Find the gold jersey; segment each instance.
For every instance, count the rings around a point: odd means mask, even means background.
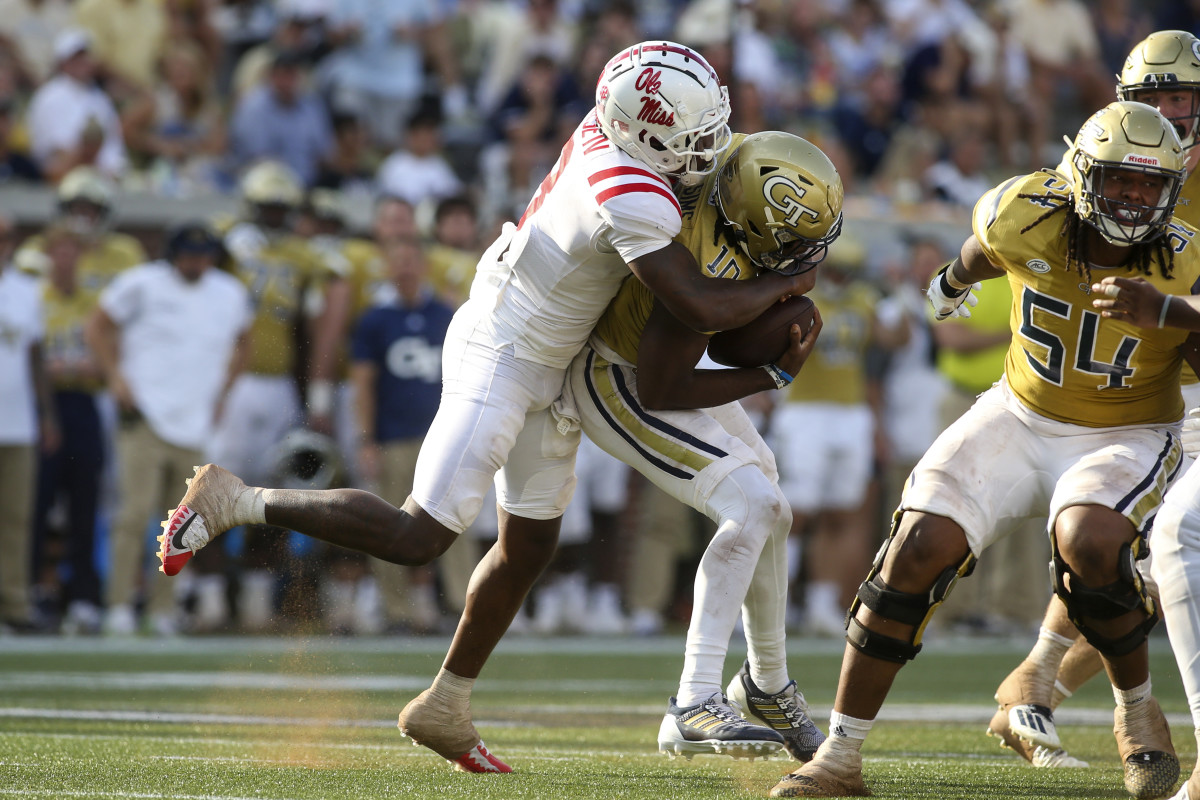
[[[145,263],[148,259],[144,249],[137,239],[127,234],[115,232],[110,232],[102,235],[81,252],[77,265],[77,281],[81,290],[98,294],[104,288],[121,272],[131,267]],[[41,253],[45,252],[45,237],[39,233],[28,238],[21,246],[21,250],[29,249]],[[25,261],[18,256],[17,263]]]
[[[844,405],[859,405],[867,402],[866,353],[870,344],[875,315],[875,307],[880,299],[879,293],[871,286],[861,281],[853,281],[840,285],[820,280],[809,295],[820,311],[823,326],[812,353],[804,365],[802,380],[795,380],[787,390],[787,402],[826,403]]]
[[[436,243],[426,248],[426,256],[429,266],[429,278],[437,294],[452,306],[457,307],[469,296],[480,254]]]
[[[63,294],[46,280],[42,282],[42,292],[45,326],[45,335],[42,345],[44,361],[54,390],[96,392],[104,389],[104,382],[99,372],[99,366],[85,342],[84,331],[89,319],[97,307],[99,292],[80,288],[70,295]]]
[[[1060,212],[1022,234],[1021,230],[1058,203],[1070,203],[1070,187],[1057,172],[1043,171],[1013,178],[990,191],[976,204],[972,219],[974,233],[992,264],[1006,271],[1013,297],[1009,318],[1013,337],[1005,359],[1005,374],[1012,391],[1028,408],[1050,419],[1091,427],[1101,427],[1171,423],[1183,417],[1183,401],[1178,388],[1183,344],[1189,333],[1174,328],[1144,330],[1126,322],[1103,318],[1092,306],[1089,282],[1066,263],[1066,237],[1059,235],[1066,211]],[[1165,236],[1174,253],[1173,278],[1162,278],[1156,253],[1148,280],[1165,293],[1191,294],[1200,280],[1200,246],[1195,243],[1196,228],[1181,222],[1172,222]],[[1134,268],[1092,268],[1093,282],[1107,275],[1135,277],[1141,274]],[[1022,198],[1023,193],[1049,199]]]
[[[1180,220],[1193,227],[1200,228],[1200,176],[1200,167],[1191,172],[1181,189],[1173,216],[1174,220]],[[1185,361],[1181,375],[1181,382],[1185,385],[1192,385],[1200,382],[1194,370]]]
[[[337,375],[340,381],[348,379],[349,367],[349,345],[352,332],[363,313],[375,303],[380,294],[381,286],[386,283],[382,255],[377,245],[371,240],[359,238],[328,236],[318,236],[310,240],[310,244],[332,270],[343,276],[349,285],[350,295],[347,332],[338,346],[338,357]]]
[[[323,258],[301,238],[290,234],[266,234],[250,223],[243,222],[233,226],[224,238],[232,260],[232,271],[249,289],[254,311],[251,333],[252,349],[247,371],[254,374],[276,376],[293,375],[297,365],[296,330],[301,321],[307,292],[338,276],[336,266]]]
[[[720,232],[725,226],[715,202],[715,187],[719,166],[699,186],[677,188],[682,218],[681,230],[674,240],[687,248],[695,257],[701,272],[708,277],[738,280],[747,279],[757,274],[757,269],[746,255]],[[640,340],[654,303],[654,295],[639,279],[631,277],[626,279],[596,325],[594,335],[627,362],[636,366]],[[746,134],[735,134],[726,157],[737,149]]]

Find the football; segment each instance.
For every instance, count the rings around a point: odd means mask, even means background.
[[[773,362],[786,351],[790,342],[790,326],[798,323],[806,333],[812,324],[816,306],[806,295],[790,297],[774,304],[753,321],[739,328],[716,333],[711,337],[708,347],[708,354],[713,361],[728,367],[759,367]]]

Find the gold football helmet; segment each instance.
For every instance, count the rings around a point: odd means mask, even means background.
[[[1133,101],[1117,101],[1096,112],[1081,128],[1073,144],[1071,166],[1073,200],[1076,213],[1111,243],[1125,245],[1151,240],[1161,234],[1170,220],[1185,176],[1185,159],[1182,146],[1174,126],[1152,106]],[[1144,174],[1163,178],[1161,192],[1154,204],[1142,204],[1105,196],[1104,189],[1108,180],[1118,178],[1116,172]]]
[[[798,136],[778,131],[768,131],[749,135],[728,158],[718,176],[715,192],[718,208],[739,246],[756,266],[788,274],[797,274],[815,267],[825,256],[830,245],[842,231],[843,185],[836,168],[820,149]]]
[[[1179,90],[1190,95],[1189,111],[1167,115],[1185,145],[1190,148],[1200,142],[1200,132],[1197,128],[1200,121],[1200,39],[1187,31],[1165,30],[1153,33],[1139,43],[1130,53],[1118,78],[1117,97],[1122,100],[1147,102],[1146,92]]]
[[[69,228],[82,235],[91,235],[102,233],[107,227],[110,220],[115,191],[112,183],[105,175],[93,167],[84,165],[73,168],[63,178],[58,187],[57,196],[59,210]]]
[[[300,180],[291,168],[279,161],[265,160],[257,163],[246,172],[241,181],[241,192],[244,199],[248,204],[285,206],[292,208],[299,206],[303,198],[303,188]]]

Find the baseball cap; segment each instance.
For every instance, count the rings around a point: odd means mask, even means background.
[[[70,28],[62,31],[54,38],[53,51],[56,64],[61,63],[82,52],[89,50],[91,46],[91,36],[86,30],[75,28]]]

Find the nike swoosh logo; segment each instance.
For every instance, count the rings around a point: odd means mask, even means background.
[[[189,549],[183,541],[183,534],[188,529],[192,522],[196,517],[194,511],[179,528],[172,537],[171,542],[174,548],[180,550],[187,550]]]

